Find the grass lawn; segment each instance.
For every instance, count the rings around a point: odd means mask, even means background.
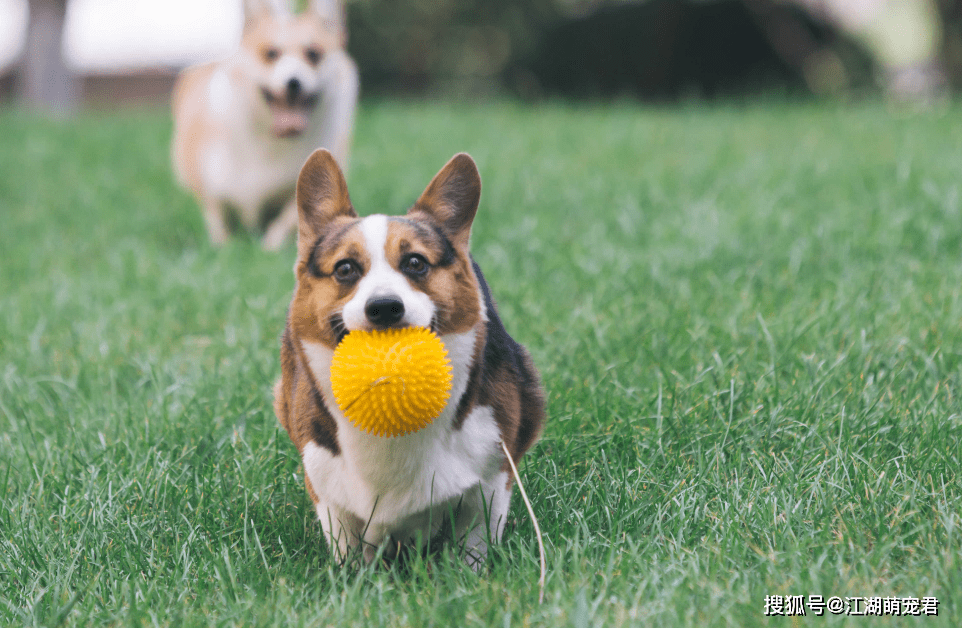
[[[71,123],[48,122],[12,109],[0,114],[0,625],[341,626],[697,626],[812,625],[959,626],[962,618],[962,106],[916,115],[893,113],[881,105],[785,104],[675,108],[412,104],[368,103],[359,114],[349,182],[359,212],[402,213],[453,152],[467,150],[477,159],[485,185],[472,243],[510,331],[531,349],[548,391],[548,429],[519,469],[544,532],[549,570],[544,605],[538,605],[538,551],[531,522],[516,490],[506,535],[484,574],[476,575],[451,553],[398,568],[332,564],[305,492],[296,451],[271,410],[271,384],[279,374],[278,341],[293,284],[293,248],[267,255],[250,238],[212,249],[193,201],[173,185],[168,162],[169,117],[163,111],[85,116]],[[765,596],[862,597],[938,598],[938,617],[876,618],[827,613],[821,618],[765,617]]]

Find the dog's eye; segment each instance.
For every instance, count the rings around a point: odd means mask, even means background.
[[[413,277],[422,277],[427,273],[429,266],[427,262],[423,256],[417,254],[413,254],[404,258],[401,263],[401,270],[406,274]]]
[[[335,265],[334,270],[334,277],[339,281],[343,283],[351,283],[357,280],[360,274],[360,269],[356,262],[349,260],[342,260]]]
[[[317,65],[320,61],[322,56],[322,52],[318,49],[314,47],[306,48],[305,55],[308,62],[312,65]]]
[[[264,50],[263,55],[264,59],[268,62],[272,62],[278,59],[280,55],[280,51],[276,48],[272,47],[269,47]]]

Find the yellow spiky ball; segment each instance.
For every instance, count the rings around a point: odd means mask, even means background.
[[[353,330],[336,347],[331,366],[331,382],[335,400],[344,415],[361,430],[379,436],[399,436],[420,430],[434,420],[442,411],[450,396],[452,377],[452,369],[443,343],[435,333],[425,328],[405,328],[369,331]]]

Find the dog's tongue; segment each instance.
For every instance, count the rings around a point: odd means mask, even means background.
[[[274,104],[270,106],[273,121],[272,130],[277,137],[292,137],[301,134],[305,129],[308,123],[308,116],[306,111],[302,108],[292,106],[285,104]]]

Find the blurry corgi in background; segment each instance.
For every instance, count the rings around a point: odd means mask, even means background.
[[[270,251],[281,247],[299,223],[294,194],[298,174],[307,157],[320,146],[329,149],[342,168],[346,168],[359,85],[357,68],[345,49],[347,37],[343,6],[339,0],[311,0],[303,13],[294,14],[285,0],[244,0],[244,25],[240,49],[224,60],[188,68],[179,77],[173,93],[174,133],[172,147],[173,166],[179,182],[195,195],[202,209],[212,244],[222,244],[236,225],[252,232],[263,232],[262,246]]]

